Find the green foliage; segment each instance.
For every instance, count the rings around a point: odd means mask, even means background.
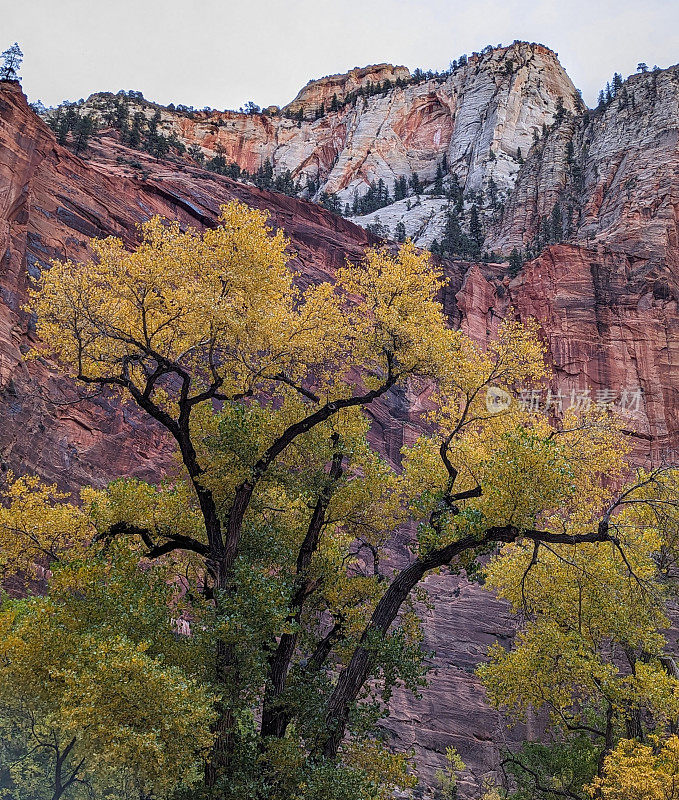
[[[178,786],[194,784],[200,777],[202,759],[210,744],[213,698],[189,665],[203,663],[204,657],[194,657],[191,651],[201,646],[186,637],[178,637],[170,617],[170,593],[165,570],[149,566],[140,570],[136,556],[118,543],[107,553],[91,554],[87,559],[55,565],[48,596],[6,602],[0,615],[0,724],[4,731],[3,783],[15,797],[48,797],[51,786],[57,799],[63,791],[68,796],[125,796],[127,792],[167,794]]]
[[[446,748],[446,765],[445,769],[438,769],[435,775],[439,790],[441,800],[455,800],[458,796],[458,773],[465,769],[465,765],[457,751],[452,747]]]
[[[506,796],[508,800],[550,800],[563,795],[584,800],[587,796],[584,789],[596,775],[602,747],[592,742],[591,738],[583,734],[578,734],[569,739],[553,743],[525,742],[518,751],[505,753],[502,762],[503,773],[508,777],[512,788]]]
[[[518,275],[523,265],[523,259],[522,254],[515,246],[511,252],[509,258],[509,272],[510,276],[514,277]]]

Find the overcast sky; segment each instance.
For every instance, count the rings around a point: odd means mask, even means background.
[[[446,0],[199,0],[193,2],[174,0],[0,0],[1,50],[17,40],[24,51],[23,86],[30,99],[52,105],[65,99],[76,100],[95,91],[140,90],[150,100],[234,109],[251,99],[261,106],[286,104],[309,79],[372,63],[388,62],[427,69],[444,69],[461,54],[517,39],[542,42],[558,52],[561,62],[590,105],[595,102],[598,91],[616,70],[626,76],[642,61],[664,67],[679,62],[679,0]]]

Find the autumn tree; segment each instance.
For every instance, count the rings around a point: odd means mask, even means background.
[[[525,717],[528,710],[548,712],[553,745],[529,746],[505,759],[517,784],[529,787],[536,798],[545,798],[570,775],[572,797],[586,797],[586,786],[597,776],[594,787],[609,786],[605,797],[647,797],[641,777],[637,783],[638,794],[612,791],[613,772],[625,769],[625,760],[647,753],[624,744],[626,739],[645,741],[674,732],[679,716],[679,675],[662,630],[668,626],[666,604],[674,593],[671,577],[676,561],[676,536],[679,508],[676,471],[666,468],[635,474],[621,494],[613,489],[626,470],[621,446],[607,453],[609,487],[589,490],[590,510],[580,501],[581,524],[589,525],[592,512],[601,516],[600,526],[606,526],[612,537],[610,546],[604,548],[583,542],[565,546],[541,542],[509,544],[494,558],[488,570],[488,584],[506,598],[525,621],[513,648],[492,647],[490,662],[479,668],[491,701],[506,711],[513,723]]]
[[[610,413],[550,421],[515,404],[496,409],[491,399],[544,381],[546,373],[536,327],[507,320],[486,349],[448,327],[438,296],[443,284],[424,254],[408,242],[397,252],[369,250],[363,262],[338,269],[334,280],[299,289],[290,265],[289,242],[281,231],[271,231],[265,214],[234,202],[223,208],[219,226],[199,233],[156,218],[142,226],[140,246],[130,253],[117,238],[91,242],[96,257],[82,265],[56,261],[34,287],[30,307],[37,313],[42,355],[50,355],[82,385],[120,394],[161,425],[176,445],[181,468],[154,487],[129,478],[83,495],[82,514],[95,546],[132,548],[142,579],[149,564],[182,588],[183,615],[193,632],[184,659],[199,698],[214,697],[213,747],[206,760],[203,790],[209,797],[323,800],[378,799],[412,783],[405,755],[390,752],[380,741],[378,724],[397,682],[415,690],[425,680],[413,592],[432,571],[444,567],[478,578],[485,558],[506,543],[513,581],[506,591],[510,601],[533,585],[521,575],[537,576],[551,553],[578,547],[592,559],[602,553],[603,592],[611,606],[629,574],[644,580],[657,535],[621,536],[614,521],[630,509],[654,508],[643,481],[626,486],[623,437]],[[427,390],[432,408],[423,412],[423,435],[403,452],[398,470],[370,444],[368,406],[406,388]],[[409,518],[419,524],[409,563],[395,573],[384,567],[384,552],[396,530]],[[637,629],[662,624],[661,608],[639,605]],[[674,490],[670,482],[652,484],[659,503]],[[535,608],[550,605],[536,588],[531,596]]]
[[[599,797],[605,800],[677,800],[679,796],[679,738],[674,735],[663,742],[657,740],[644,744],[629,739],[621,741],[614,751],[607,756],[604,763],[604,775],[594,781],[587,793],[592,797]]]

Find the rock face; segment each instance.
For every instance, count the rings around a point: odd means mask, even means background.
[[[558,96],[567,111],[577,111],[573,88],[550,49],[518,44],[476,57],[445,78],[395,87],[313,121],[226,112],[189,116],[163,111],[163,125],[213,154],[219,145],[231,160],[254,172],[268,156],[278,168],[321,179],[321,186],[346,198],[372,180],[413,174],[432,181],[443,156],[470,193],[486,185],[492,175],[505,196],[505,209],[489,232],[491,246],[504,252],[532,241],[557,203],[562,207],[561,243],[548,246],[512,279],[505,264],[440,261],[448,281],[442,302],[451,322],[482,343],[491,336],[505,313],[537,317],[556,373],[555,391],[591,393],[643,389],[643,400],[630,416],[639,461],[679,458],[679,357],[678,134],[679,69],[636,76],[624,85],[628,96],[585,116],[561,114],[556,126]],[[104,395],[76,405],[72,387],[42,362],[21,360],[35,333],[22,309],[29,276],[37,274],[52,257],[86,258],[88,237],[114,234],[134,244],[137,224],[156,212],[199,227],[213,225],[220,204],[234,197],[266,210],[291,238],[303,282],[330,275],[348,256],[355,260],[374,239],[366,230],[309,202],[259,190],[200,169],[187,159],[163,162],[124,147],[107,131],[95,140],[85,162],[57,144],[50,130],[30,110],[17,84],[0,84],[0,401],[5,423],[0,430],[0,468],[36,472],[72,489],[122,473],[156,479],[168,465],[167,444],[152,425]],[[478,587],[441,575],[427,581],[436,608],[425,616],[426,647],[437,651],[431,684],[420,701],[397,692],[386,727],[399,745],[415,748],[424,791],[443,762],[446,746],[455,745],[470,769],[462,789],[469,793],[497,763],[498,745],[506,734],[497,715],[488,707],[473,672],[490,642],[512,636],[512,623],[504,606]],[[414,411],[421,399],[402,392],[371,408],[374,442],[395,462],[404,442],[412,442],[419,432]],[[439,235],[447,200],[421,195],[419,206],[412,197],[375,212],[391,228],[400,220],[421,240]],[[304,88],[300,102],[322,101],[356,84],[335,75]],[[405,531],[393,549],[393,564],[406,560]],[[350,79],[367,83],[374,72]]]
[[[289,171],[312,199],[334,194],[343,208],[381,180],[393,197],[396,179],[417,176],[425,192],[431,189],[438,169],[442,169],[444,189],[450,186],[454,173],[465,192],[484,192],[493,180],[500,199],[511,191],[521,162],[544,125],[552,124],[560,103],[566,111],[574,111],[581,105],[575,89],[552,51],[541,45],[519,43],[474,55],[452,71],[427,79],[415,79],[406,68],[382,64],[310,82],[279,115],[203,112],[189,116],[161,109],[164,132],[175,134],[187,147],[198,147],[209,158],[218,154],[253,174],[268,160],[277,175]],[[442,203],[427,224],[403,205],[390,208],[389,226],[392,234],[398,221],[403,220],[417,242],[427,247],[443,225]],[[110,96],[93,95],[84,105],[99,116]],[[357,90],[367,91],[345,106],[329,112],[334,94],[340,103]],[[160,107],[139,103],[133,107],[150,117]],[[355,220],[364,226],[375,222],[372,216]],[[368,84],[381,89],[375,94],[367,93]],[[323,106],[324,113],[319,119],[313,119]],[[304,119],[292,119],[302,110]]]
[[[347,73],[331,75],[317,80],[311,80],[284,109],[291,114],[296,114],[300,111],[313,115],[322,106],[326,109],[330,109],[334,99],[340,103],[344,102],[348,95],[362,88],[366,89],[369,84],[376,85],[388,81],[395,84],[397,80],[408,81],[411,77],[410,70],[406,67],[383,63],[362,68],[355,67]]]
[[[638,263],[642,260],[657,267],[670,260],[670,268],[676,268],[679,188],[679,174],[676,169],[679,144],[679,66],[631,76],[613,101],[604,107],[574,118],[567,117],[533,148],[520,173],[498,230],[489,244],[505,252],[513,246],[522,247],[538,233],[541,220],[552,213],[555,204],[559,204],[563,220],[562,237],[573,243],[600,244],[613,251],[626,253]]]

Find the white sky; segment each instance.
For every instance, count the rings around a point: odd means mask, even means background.
[[[417,0],[128,0],[0,0],[0,51],[17,40],[24,51],[23,86],[30,99],[52,105],[65,99],[76,100],[95,91],[141,90],[149,100],[236,109],[249,99],[262,106],[287,103],[309,79],[372,63],[386,62],[427,69],[444,69],[461,54],[517,39],[542,42],[558,52],[561,62],[590,105],[615,70],[628,76],[640,61],[665,67],[679,61],[679,0]]]

